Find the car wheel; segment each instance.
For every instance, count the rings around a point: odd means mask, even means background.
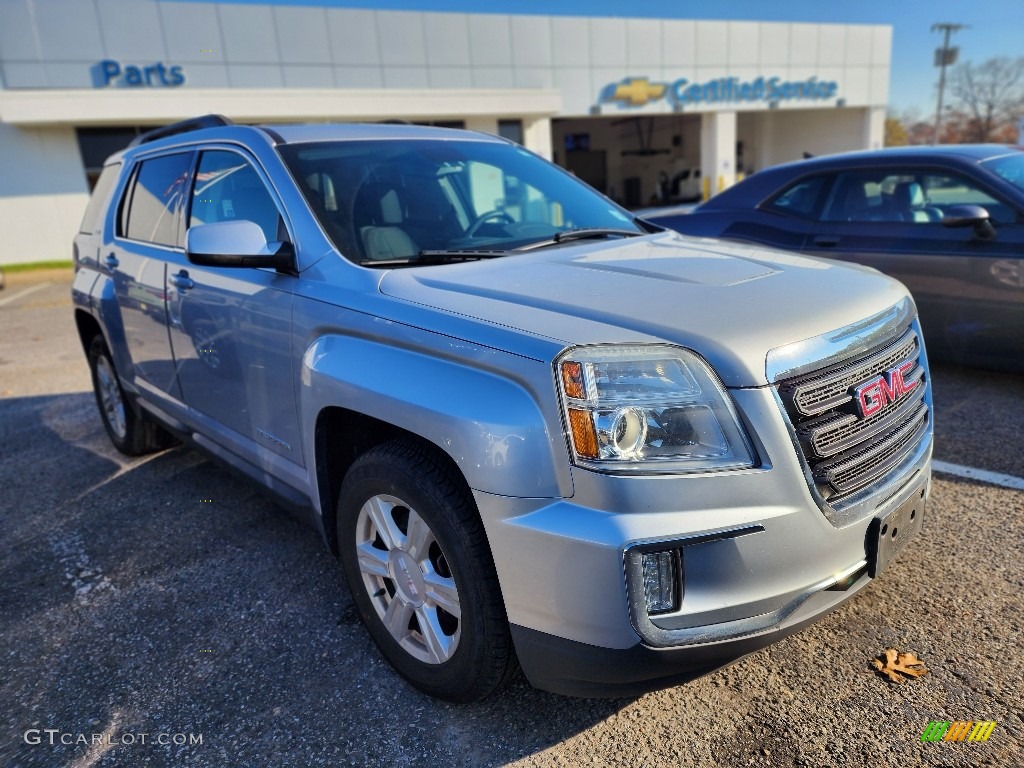
[[[170,436],[156,424],[137,414],[126,399],[118,378],[110,353],[102,336],[96,335],[89,346],[88,356],[95,396],[103,424],[111,441],[120,452],[130,456],[142,455],[167,447],[171,442]]]
[[[337,508],[337,536],[343,568],[358,612],[384,656],[411,684],[429,695],[455,702],[478,701],[504,685],[518,669],[493,561],[475,504],[457,473],[429,447],[410,440],[398,440],[372,449],[356,460],[344,478]]]

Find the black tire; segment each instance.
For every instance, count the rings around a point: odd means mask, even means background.
[[[343,568],[359,615],[384,656],[409,683],[431,696],[459,703],[481,700],[505,685],[518,669],[493,560],[476,506],[456,471],[430,447],[413,440],[398,440],[373,448],[356,460],[344,478],[337,507],[337,536]],[[385,515],[395,526],[390,549],[381,536],[370,509]],[[387,569],[387,575],[363,572],[357,547],[372,547],[368,561]],[[456,600],[447,600],[449,592],[433,590],[442,599],[432,602],[432,580],[454,583]],[[386,626],[384,618],[394,606],[401,640]],[[426,620],[433,629],[428,635],[434,639],[433,651],[420,622]],[[440,643],[449,643],[450,656],[436,651]],[[444,605],[459,607],[459,617],[442,609]],[[425,523],[427,536],[415,518]],[[413,538],[425,543],[418,548]],[[409,536],[414,527],[420,535]]]
[[[126,397],[118,379],[111,355],[102,336],[98,335],[92,339],[88,349],[88,360],[97,404],[104,427],[113,445],[122,453],[129,456],[139,456],[166,448],[173,442],[171,436],[156,424],[137,413]]]

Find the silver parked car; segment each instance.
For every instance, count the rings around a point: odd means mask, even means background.
[[[154,131],[108,160],[75,242],[74,312],[105,428],[114,445],[129,455],[155,450],[177,435],[248,474],[309,519],[341,561],[357,609],[384,656],[415,686],[435,696],[465,702],[489,695],[521,667],[532,685],[569,695],[624,695],[695,678],[780,638],[829,612],[870,582],[921,526],[929,488],[932,429],[929,372],[914,305],[903,285],[873,270],[744,245],[692,240],[643,222],[556,167],[516,145],[490,135],[397,125],[237,126],[212,115]]]

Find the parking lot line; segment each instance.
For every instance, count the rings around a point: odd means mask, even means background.
[[[1007,488],[1019,490],[1024,490],[1024,479],[1010,475],[934,460],[931,467],[937,472],[980,481]]]
[[[27,288],[26,288],[16,293],[1,299],[0,300],[0,306],[4,306],[13,302],[20,298],[47,287],[51,284],[49,280]]]

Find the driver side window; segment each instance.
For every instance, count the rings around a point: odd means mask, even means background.
[[[273,199],[254,167],[241,155],[230,151],[212,150],[201,153],[191,204],[189,226],[236,220],[249,220],[260,226],[268,242],[272,242],[287,239],[282,218]]]
[[[973,182],[958,175],[939,173],[922,174],[921,183],[930,204],[942,211],[957,205],[978,205],[984,207],[990,215],[992,222],[1013,222],[1013,212],[1010,208],[977,187]]]

